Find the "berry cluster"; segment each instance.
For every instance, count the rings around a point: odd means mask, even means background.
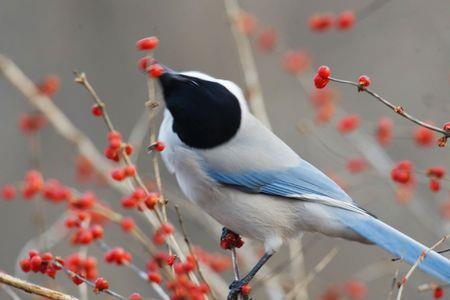
[[[54,263],[52,254],[48,252],[44,252],[41,256],[38,251],[33,249],[28,252],[28,258],[22,259],[20,262],[20,266],[23,272],[27,273],[31,271],[35,273],[40,272],[43,274],[45,274],[54,279],[58,270],[60,270],[59,266]],[[58,262],[61,259],[57,259]]]
[[[152,193],[146,194],[146,193],[143,189],[138,187],[135,190],[132,194],[126,197],[125,197],[121,200],[121,204],[123,208],[129,209],[137,207],[141,210],[141,206],[142,202],[148,209],[154,209],[155,205],[160,201],[160,197],[158,193]]]
[[[162,245],[165,241],[166,236],[171,235],[175,230],[174,226],[173,225],[169,223],[164,223],[166,224],[163,224],[157,229],[153,235],[152,239],[155,244],[158,245]]]
[[[109,263],[113,263],[120,266],[121,265],[129,263],[132,261],[132,255],[121,247],[115,247],[105,253],[104,258],[105,262]]]
[[[226,228],[223,228],[223,229],[220,241],[220,247],[223,249],[230,249],[243,247],[244,243],[240,235]]]
[[[411,162],[407,160],[403,160],[396,164],[394,167],[391,171],[391,178],[396,182],[402,184],[407,184],[412,183],[413,179],[414,179],[413,172],[413,166]]]
[[[434,167],[430,167],[427,171],[427,176],[430,178],[429,187],[431,191],[436,192],[440,191],[441,187],[441,179],[445,177],[445,168],[442,166],[436,166]]]

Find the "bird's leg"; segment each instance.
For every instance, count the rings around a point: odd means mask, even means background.
[[[235,300],[240,292],[242,287],[250,282],[263,265],[265,264],[274,253],[273,251],[269,252],[265,252],[265,253],[259,260],[246,276],[241,279],[236,281],[236,280],[229,286],[230,290],[228,295],[227,300]]]

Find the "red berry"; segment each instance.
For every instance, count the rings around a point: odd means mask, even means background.
[[[148,280],[157,284],[160,284],[162,280],[160,274],[156,272],[149,272],[148,275]]]
[[[137,49],[141,51],[149,50],[153,50],[154,49],[158,46],[159,42],[159,39],[155,36],[151,36],[149,37],[143,38],[137,41],[136,44]]]
[[[314,78],[314,84],[317,89],[321,89],[325,87],[328,84],[329,80],[330,79],[326,79],[322,78],[319,74],[316,74]]]
[[[95,280],[95,289],[99,291],[101,291],[109,288],[109,284],[104,278],[100,277]]]
[[[134,150],[133,146],[130,144],[126,144],[125,147],[125,152],[128,156],[132,155],[132,154]]]
[[[162,152],[165,148],[165,144],[162,142],[161,141],[157,141],[154,146],[155,150],[159,152]]]
[[[123,171],[125,176],[128,177],[132,177],[136,176],[136,170],[135,166],[131,165],[127,166],[123,169]]]
[[[116,131],[110,131],[107,136],[108,140],[109,141],[117,139],[122,140],[122,136],[120,132]]]
[[[430,180],[429,187],[431,191],[436,192],[440,191],[441,187],[440,181],[436,179],[433,178]]]
[[[141,300],[142,298],[140,294],[138,293],[135,293],[131,294],[128,298],[128,300]]]
[[[251,288],[248,284],[244,284],[241,288],[241,294],[245,296],[249,295],[251,292]]]
[[[90,230],[92,234],[93,239],[101,239],[103,237],[104,233],[103,227],[97,223],[90,228]]]
[[[346,167],[349,172],[354,173],[358,173],[364,171],[368,166],[368,165],[367,161],[363,158],[354,158],[347,161]]]
[[[161,65],[157,64],[152,64],[150,67],[149,73],[151,77],[157,78],[161,76],[164,72],[164,68]]]
[[[141,71],[145,72],[147,71],[149,66],[151,63],[149,57],[143,57],[138,60],[138,67]]]
[[[98,117],[103,115],[103,109],[100,105],[96,104],[94,104],[91,109],[91,113],[95,116]]]
[[[350,280],[346,282],[344,286],[344,290],[351,300],[361,300],[366,299],[367,293],[367,288],[365,283],[359,280]]]
[[[385,146],[388,145],[392,138],[392,132],[393,124],[392,120],[386,117],[381,117],[383,118],[380,118],[377,125],[376,134],[377,139],[381,146]]]
[[[60,80],[58,76],[53,75],[49,75],[45,77],[43,81],[39,86],[39,88],[40,92],[50,97],[59,89],[60,84]]]
[[[74,276],[76,275],[72,276],[72,278],[71,278],[73,283],[77,285],[79,285],[83,283],[84,281],[79,277],[81,276]]]
[[[277,34],[274,28],[268,28],[266,29],[258,35],[258,44],[261,49],[266,52],[268,52],[273,49],[277,41]]]
[[[354,114],[351,114],[343,118],[338,122],[337,127],[338,131],[342,133],[348,133],[354,130],[359,126],[360,122],[360,118],[358,115]]]
[[[417,126],[414,132],[414,138],[416,143],[420,146],[428,147],[433,145],[434,143],[435,137],[435,133],[431,130],[421,126]]]
[[[330,13],[326,13],[322,14],[316,14],[312,15],[309,19],[309,26],[312,31],[323,32],[329,29],[332,25],[334,17],[334,15]]]
[[[134,220],[133,219],[128,217],[129,218],[123,218],[121,221],[121,225],[122,229],[126,232],[129,232],[133,230],[135,226]]]
[[[16,196],[16,189],[13,185],[9,184],[2,186],[2,196],[5,201],[9,201],[14,199]]]
[[[433,295],[434,299],[439,299],[443,297],[444,295],[444,290],[440,287],[436,287],[434,290]]]
[[[168,256],[166,260],[167,264],[170,266],[172,266],[175,262],[177,258],[177,256],[175,255],[170,255],[172,256]]]
[[[53,255],[49,252],[44,252],[46,253],[42,254],[42,261],[47,262],[51,262],[53,259]]]
[[[444,167],[442,166],[435,166],[437,167],[432,167],[427,170],[427,175],[430,176],[435,177],[439,179],[443,178],[444,177],[446,172]]]
[[[28,253],[30,259],[35,256],[38,256],[39,254],[39,252],[38,251],[34,249],[30,249]]]
[[[42,263],[42,259],[39,255],[35,255],[37,256],[33,256],[30,260],[31,271],[36,272],[40,271]]]
[[[256,17],[246,12],[242,11],[238,17],[236,21],[237,27],[244,33],[248,35],[252,34],[256,30],[257,26],[257,22]]]
[[[125,176],[125,174],[124,170],[120,169],[116,169],[112,171],[111,176],[114,180],[119,181],[120,181],[124,180]]]
[[[20,261],[20,266],[23,272],[28,273],[31,269],[31,264],[29,259],[24,259]]]
[[[159,199],[158,195],[156,193],[152,193],[148,195],[145,200],[145,204],[149,209],[153,209],[156,204],[158,203]]]
[[[358,83],[360,87],[362,87],[367,88],[371,83],[371,81],[369,77],[365,75],[361,75],[358,79]]]
[[[331,73],[330,67],[323,65],[319,67],[317,71],[317,74],[324,79],[328,79],[330,77]]]
[[[294,75],[297,75],[302,72],[307,70],[310,66],[311,60],[309,56],[306,52],[302,51],[290,51],[286,53],[285,53],[283,57],[282,64],[284,69],[288,72]]]
[[[337,28],[341,30],[347,30],[354,26],[354,22],[355,24],[356,18],[354,12],[350,11],[344,11],[339,14],[336,21]]]
[[[443,125],[443,129],[447,131],[450,131],[450,122],[448,122]]]
[[[163,233],[168,235],[173,233],[175,230],[174,226],[172,224],[168,223],[164,223],[161,227],[161,229]]]
[[[153,236],[152,238],[154,243],[157,245],[162,245],[164,243],[165,239],[164,235],[158,232],[156,232]]]

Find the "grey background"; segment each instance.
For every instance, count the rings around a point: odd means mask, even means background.
[[[280,68],[280,56],[286,49],[304,49],[312,55],[314,68],[321,64],[331,65],[337,77],[353,79],[364,72],[373,79],[373,88],[423,119],[432,120],[438,125],[448,121],[450,24],[450,6],[448,1],[392,0],[357,24],[353,30],[343,33],[332,31],[322,34],[311,33],[307,27],[308,17],[315,12],[326,11],[359,10],[371,2],[351,0],[332,1],[244,0],[240,5],[256,16],[263,25],[273,26],[278,30],[282,43],[273,54],[267,55],[254,50],[270,118],[275,132],[305,158],[323,169],[336,171],[353,184],[349,192],[358,202],[397,228],[427,244],[433,243],[440,237],[420,222],[410,210],[395,202],[393,192],[373,170],[356,177],[344,172],[345,159],[358,155],[330,125],[318,131],[333,150],[326,148],[313,136],[301,136],[295,128],[299,120],[311,119],[312,110],[296,80]],[[136,70],[136,61],[140,56],[134,45],[136,40],[147,35],[158,35],[162,42],[156,54],[160,60],[178,70],[199,70],[234,81],[243,86],[243,78],[234,42],[227,23],[222,2],[201,0],[129,1],[50,1],[0,0],[0,52],[9,56],[33,79],[38,80],[48,72],[61,76],[62,84],[54,102],[103,149],[105,142],[105,127],[90,115],[91,101],[80,87],[73,83],[72,69],[85,71],[102,98],[106,101],[115,125],[127,135],[141,113],[146,92],[143,76]],[[16,125],[19,113],[31,110],[20,95],[5,80],[0,80],[0,183],[18,180],[29,166],[27,141],[19,132]],[[327,238],[323,238],[305,253],[308,271],[335,243],[340,245],[340,254],[310,286],[311,298],[315,298],[331,283],[345,281],[371,263],[389,260],[390,256],[376,248]],[[13,272],[17,252],[36,232],[32,220],[34,206],[19,199],[13,203],[0,203],[0,268]],[[449,165],[448,149],[417,148],[411,138],[413,125],[392,115],[396,123],[395,140],[386,152],[395,160],[408,158],[414,161],[419,171],[433,164]],[[73,147],[59,137],[50,127],[43,131],[43,169],[47,177],[56,177],[67,183],[73,182]],[[349,111],[363,115],[362,129],[370,135],[379,116],[390,114],[385,107],[347,87],[338,86],[341,105]],[[436,196],[427,190],[426,184],[418,187],[425,218],[444,230],[444,222],[439,219],[438,203],[446,199],[448,182],[444,182],[444,190]],[[134,290],[145,291],[145,285],[130,275],[124,276],[114,268],[106,267],[117,290],[127,294]],[[402,264],[395,264],[390,274],[369,283],[369,299],[386,299],[395,268],[406,270]],[[214,237],[201,238],[205,229],[192,221],[189,226],[193,239],[208,248],[217,250]],[[431,280],[418,271],[411,280],[405,299],[424,299],[432,296],[416,293],[414,286]],[[49,224],[64,209],[44,204]],[[117,207],[119,196],[106,191],[98,192]],[[151,177],[149,157],[143,157],[141,170]],[[176,187],[172,178],[167,176],[167,186]],[[307,235],[306,243],[318,236]],[[62,276],[59,283],[69,286]]]

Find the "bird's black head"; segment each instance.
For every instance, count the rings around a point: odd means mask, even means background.
[[[184,74],[178,73],[166,68],[166,71],[159,78],[167,108],[171,113],[174,119],[173,126],[173,130],[184,143],[191,147],[201,149],[209,149],[220,145],[231,139],[237,132],[241,123],[241,110],[238,99],[229,89],[220,83],[210,80],[202,79],[190,74],[190,76]]]

